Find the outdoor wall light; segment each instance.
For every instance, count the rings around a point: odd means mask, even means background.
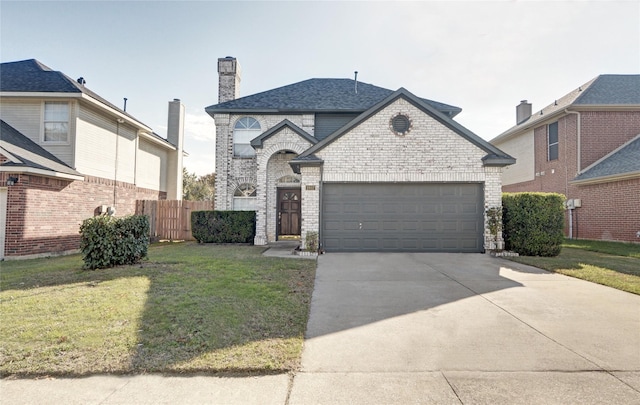
[[[18,177],[8,177],[6,184],[7,186],[11,186],[15,185],[18,181],[19,180]]]

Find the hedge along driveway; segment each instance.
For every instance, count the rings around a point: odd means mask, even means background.
[[[98,373],[165,372],[262,373],[282,372],[296,369],[299,363],[315,271],[315,261],[262,257],[263,247],[221,246],[187,243],[154,245],[149,248],[149,260],[140,265],[84,272],[80,256],[3,263],[0,314],[3,320],[0,330],[0,372],[4,375],[82,375]]]

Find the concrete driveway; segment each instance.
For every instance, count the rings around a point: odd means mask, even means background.
[[[328,403],[475,403],[510,404],[523,403],[586,404],[593,403],[640,404],[640,296],[480,254],[368,254],[329,254],[319,257],[316,281],[302,362],[302,371],[295,376],[289,398],[289,404]]]
[[[273,405],[329,404],[640,404],[640,296],[479,254],[370,254],[329,254],[319,257],[316,281],[302,362],[302,370],[296,374],[238,378],[213,376],[107,375],[80,378],[0,379],[0,403],[5,404],[240,404]]]

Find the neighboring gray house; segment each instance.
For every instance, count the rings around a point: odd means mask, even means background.
[[[417,97],[403,88],[394,91],[349,79],[311,79],[239,99],[240,70],[236,58],[219,58],[219,103],[205,108],[216,122],[216,208],[222,210],[254,210],[258,213],[255,244],[262,245],[282,239],[299,238],[304,246],[306,236],[313,232],[319,233],[320,246],[328,252],[349,251],[406,251],[481,252],[491,248],[492,238],[486,227],[485,208],[501,206],[501,175],[503,167],[514,163],[514,159],[452,120],[461,110],[456,107]]]

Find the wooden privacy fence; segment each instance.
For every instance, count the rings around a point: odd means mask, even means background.
[[[136,203],[136,214],[148,216],[150,224],[150,237],[152,241],[165,240],[194,240],[191,230],[191,211],[214,210],[214,201],[193,201],[171,200],[138,200]]]

